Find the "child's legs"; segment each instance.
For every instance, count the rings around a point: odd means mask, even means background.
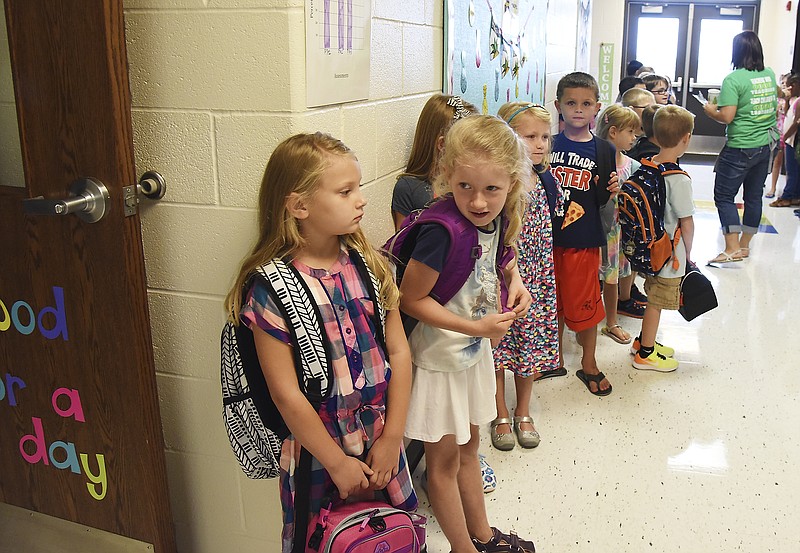
[[[776,153],[775,157],[773,161],[772,170],[771,189],[770,187],[769,193],[774,195],[776,190],[777,182],[780,175],[782,166],[783,164],[784,152],[783,148],[779,148]]]
[[[514,412],[514,417],[521,417],[530,416],[530,403],[534,379],[533,377],[523,377],[515,375],[514,377],[516,396],[516,405]],[[519,429],[523,431],[532,431],[536,429],[533,424],[527,422],[519,423]]]
[[[661,309],[648,303],[645,310],[642,322],[641,337],[641,346],[649,348],[654,347],[657,333],[660,321]]]
[[[470,535],[482,542],[488,541],[493,535],[487,517],[484,499],[483,484],[478,455],[478,448],[480,441],[478,425],[470,425],[471,438],[466,444],[459,446],[458,489],[460,496],[467,528]]]
[[[563,353],[563,337],[565,325],[565,320],[563,315],[559,314],[558,319],[558,350],[559,360],[562,366],[566,365]]]
[[[633,284],[635,279],[636,273],[632,272],[629,276],[620,277],[619,282],[619,294],[618,299],[626,301],[631,299],[631,292]]]
[[[642,322],[641,346],[647,348],[654,347],[662,309],[677,310],[680,306],[680,278],[664,278],[656,276],[646,276],[645,289],[648,294],[648,302]]]
[[[582,353],[581,364],[583,369],[592,374],[596,374],[598,371],[595,355],[596,350],[597,328],[595,325],[578,332],[578,340],[582,348]]]
[[[619,296],[617,283],[613,283],[605,282],[603,288],[603,297],[605,309],[607,326],[618,325],[617,310],[617,305]]]
[[[497,418],[509,418],[509,411],[505,399],[505,369],[500,368],[495,371],[496,387],[495,399],[497,412]],[[507,424],[497,425],[497,433],[510,434],[511,432],[511,427]]]
[[[433,443],[428,442],[424,443],[428,481],[428,495],[431,507],[439,525],[448,541],[453,552],[472,552],[476,550],[472,544],[460,491],[459,485],[461,465],[461,452],[454,435],[446,435],[439,442]],[[476,469],[480,480],[480,471],[476,449],[475,460]],[[481,482],[480,492],[482,497],[482,486]]]
[[[617,325],[617,315],[618,285],[620,274],[620,254],[619,247],[621,237],[619,223],[613,225],[606,237],[606,247],[602,249],[602,256],[601,277],[603,281],[603,290],[602,292],[605,309],[606,321],[608,326],[612,326]]]

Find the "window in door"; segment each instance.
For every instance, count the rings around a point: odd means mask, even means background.
[[[674,74],[678,48],[680,19],[674,18],[639,17],[638,23],[635,59],[644,60],[645,64],[653,68],[656,74],[670,76]]]
[[[699,83],[705,83],[719,85],[731,71],[731,65],[720,63],[720,56],[725,52],[732,52],[733,37],[743,31],[743,21],[737,20],[702,19],[700,23],[700,32],[698,48],[698,64],[696,80]]]

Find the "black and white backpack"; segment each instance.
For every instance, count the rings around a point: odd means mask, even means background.
[[[290,433],[280,413],[271,398],[257,355],[252,331],[243,324],[236,325],[229,321],[223,327],[221,338],[221,379],[223,403],[223,417],[230,443],[242,469],[247,476],[255,479],[278,477],[281,443]],[[261,278],[282,314],[296,346],[292,348],[298,381],[301,390],[316,410],[330,394],[332,382],[330,353],[321,315],[309,289],[300,274],[291,264],[280,259],[275,259],[257,268],[252,278]],[[379,344],[384,345],[383,331],[385,322],[385,311],[376,295],[381,286],[358,251],[350,251],[350,257],[367,287],[375,308],[374,326]],[[247,281],[243,293],[247,291],[252,281]]]

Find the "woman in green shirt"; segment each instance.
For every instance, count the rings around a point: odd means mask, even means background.
[[[715,166],[714,200],[717,208],[725,240],[725,250],[708,263],[723,263],[739,261],[749,256],[749,245],[760,224],[762,207],[761,197],[770,162],[770,146],[774,139],[770,133],[776,122],[777,100],[777,87],[774,72],[764,66],[762,45],[757,35],[751,31],[745,31],[733,37],[732,62],[734,69],[723,81],[717,104],[708,103],[704,107],[705,113],[713,119],[726,125],[727,142],[720,153]],[[743,185],[744,212],[741,221],[734,200],[737,193]]]

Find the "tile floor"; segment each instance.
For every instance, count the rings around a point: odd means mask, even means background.
[[[800,221],[791,208],[769,208],[765,199],[764,215],[778,232],[759,234],[753,241],[750,260],[720,268],[702,268],[714,284],[721,305],[717,309],[687,324],[676,311],[663,313],[658,341],[676,347],[680,368],[669,374],[633,370],[627,348],[599,335],[597,359],[615,390],[606,398],[593,397],[573,374],[579,367],[579,348],[568,332],[564,349],[569,376],[535,384],[532,412],[543,443],[535,450],[494,451],[484,427],[481,448],[498,475],[498,490],[485,496],[491,524],[535,540],[539,553],[624,552],[800,552],[797,514],[800,504],[800,394],[800,360],[793,358],[800,321],[800,294],[794,287],[800,273]],[[700,264],[720,251],[723,243],[713,202],[713,175],[708,161],[683,161],[693,178],[698,207],[693,257]],[[428,525],[429,552],[448,552],[449,546],[433,518]],[[621,324],[635,336],[640,322],[621,316]],[[431,515],[424,491],[418,486],[422,513]],[[509,406],[513,407],[513,384],[509,376],[507,386]]]

